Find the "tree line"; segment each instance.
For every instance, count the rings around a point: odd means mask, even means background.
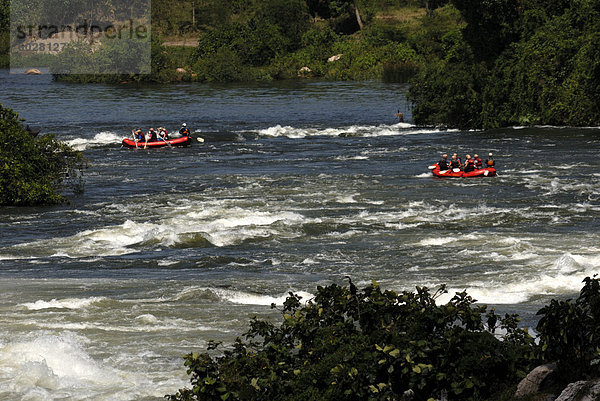
[[[122,44],[84,57],[82,47],[71,46],[69,60],[84,59],[87,66],[101,66],[100,70],[81,75],[57,74],[57,79],[85,82],[118,82],[130,80],[168,82],[183,80],[203,82],[289,79],[300,76],[334,80],[383,79],[393,81],[410,81],[410,98],[416,124],[466,128],[484,128],[541,124],[579,126],[596,126],[600,124],[600,106],[596,100],[600,94],[600,25],[600,0],[559,0],[550,2],[539,0],[282,0],[152,0],[152,65],[150,76],[102,74],[102,69],[127,51]],[[0,65],[7,66],[9,6],[8,0],[0,0]],[[199,45],[193,49],[162,46],[163,38],[196,37]],[[119,2],[111,1],[106,3],[115,6]]]
[[[597,101],[600,94],[600,0],[559,0],[550,2],[539,0],[501,0],[489,1],[467,0],[452,0],[452,4],[460,13],[464,23],[442,37],[442,44],[423,67],[411,84],[410,97],[415,106],[413,113],[416,122],[423,124],[442,125],[468,128],[477,127],[487,128],[541,124],[576,126],[598,126],[600,122],[600,105]]]

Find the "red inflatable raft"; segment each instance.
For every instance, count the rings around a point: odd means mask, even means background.
[[[436,163],[433,167],[432,171],[433,175],[440,177],[466,178],[475,177],[492,177],[496,175],[496,169],[492,167],[489,168],[477,169],[473,171],[465,173],[465,172],[458,169],[450,169],[441,171]]]
[[[165,141],[163,140],[159,140],[151,142],[136,142],[130,138],[123,138],[122,145],[129,148],[155,148],[171,146],[189,146],[192,142],[192,136],[185,136],[179,138],[169,139]]]

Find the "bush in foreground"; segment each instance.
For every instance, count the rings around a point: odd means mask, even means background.
[[[427,288],[417,288],[416,293],[383,291],[376,282],[359,291],[354,285],[319,287],[315,298],[302,305],[300,296],[290,294],[281,310],[283,321],[279,326],[264,320],[254,319],[243,339],[238,338],[232,348],[215,357],[207,353],[192,353],[185,357],[192,386],[166,398],[172,401],[179,400],[387,400],[400,399],[406,391],[413,391],[416,400],[426,400],[447,392],[450,399],[488,399],[515,385],[537,361],[534,340],[526,331],[517,327],[518,318],[513,315],[499,316],[485,306],[475,305],[473,299],[465,293],[458,293],[446,304],[437,306],[436,301],[444,287],[432,294]],[[213,352],[219,344],[211,344],[208,350]],[[503,335],[494,334],[497,327],[502,329]]]
[[[8,205],[25,206],[62,203],[65,198],[59,193],[65,182],[78,176],[77,171],[82,167],[84,162],[81,154],[64,144],[58,141],[51,135],[45,135],[37,139],[26,131],[16,113],[0,104],[0,205],[4,206]],[[81,181],[76,180],[71,181],[77,188],[81,189]]]
[[[542,354],[545,360],[557,362],[560,378],[566,382],[596,377],[600,377],[600,280],[588,277],[584,281],[584,285],[578,298],[574,301],[570,300],[552,300],[550,304],[541,309],[537,314],[542,316],[537,327]]]

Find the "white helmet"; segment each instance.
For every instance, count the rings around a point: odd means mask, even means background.
[[[182,126],[185,127],[187,126],[186,123],[183,123]]]

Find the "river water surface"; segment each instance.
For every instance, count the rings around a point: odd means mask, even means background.
[[[0,209],[0,400],[156,400],[188,384],[182,355],[205,349],[208,339],[230,342],[244,331],[251,316],[278,318],[269,305],[283,302],[289,290],[310,298],[319,284],[342,283],[347,274],[361,287],[375,279],[386,289],[403,290],[446,283],[451,293],[465,289],[479,301],[495,305],[498,310],[521,313],[526,324],[535,325],[535,311],[553,297],[575,296],[584,278],[600,270],[600,195],[599,128],[518,127],[487,131],[451,131],[413,126],[404,95],[408,87],[377,82],[337,83],[310,81],[244,85],[109,86],[57,84],[47,76],[16,76],[0,70],[0,103],[17,111],[30,123],[83,151],[91,166],[85,173],[85,193],[71,197],[69,206]],[[427,168],[443,152],[495,154],[499,177],[478,179],[436,179]],[[183,121],[204,141],[188,148],[122,149],[119,142],[135,128],[162,125],[175,132]],[[408,122],[397,123],[393,116],[401,108]]]

